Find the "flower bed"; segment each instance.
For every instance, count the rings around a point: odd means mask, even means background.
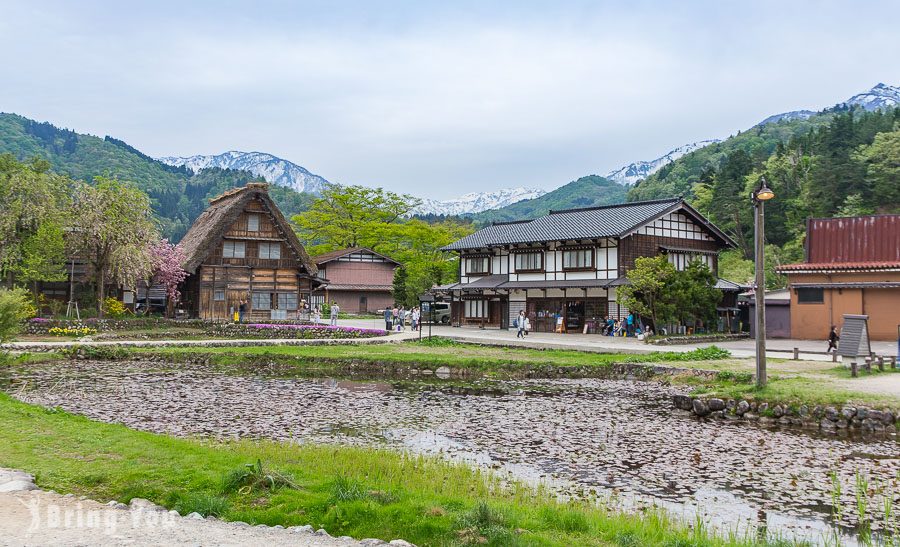
[[[283,338],[290,339],[339,339],[368,338],[388,335],[387,331],[380,329],[369,329],[352,327],[308,324],[268,323],[245,324],[233,323],[216,323],[206,325],[205,333],[211,336],[233,338],[239,338],[243,337],[273,339]]]
[[[47,334],[54,336],[61,336],[80,337],[92,335],[97,333],[97,330],[89,327],[77,327],[70,326],[66,327],[53,327],[49,328]]]
[[[147,329],[162,327],[173,327],[202,328],[203,322],[199,320],[178,320],[159,318],[131,318],[117,319],[107,318],[103,319],[89,318],[80,320],[38,318],[29,319],[23,326],[22,333],[28,335],[43,335],[52,334],[50,329],[74,329],[89,328],[99,332],[106,332],[122,330]]]

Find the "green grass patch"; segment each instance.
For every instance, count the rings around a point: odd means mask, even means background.
[[[479,470],[433,458],[411,456],[383,450],[348,447],[298,445],[257,441],[218,442],[181,439],[132,430],[120,425],[99,423],[61,411],[24,404],[0,393],[0,466],[26,470],[35,474],[37,482],[43,488],[89,496],[100,501],[114,499],[124,503],[141,496],[183,513],[194,512],[230,520],[286,526],[309,524],[327,529],[331,534],[358,537],[403,538],[420,545],[677,545],[718,546],[755,544],[753,538],[715,538],[705,531],[692,531],[653,511],[636,516],[616,514],[586,503],[559,503],[545,491],[515,483],[509,484]],[[276,476],[289,479],[278,486]]]

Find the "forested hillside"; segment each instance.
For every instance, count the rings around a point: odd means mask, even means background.
[[[614,204],[624,202],[626,198],[627,187],[619,184],[597,175],[590,175],[578,179],[535,199],[521,201],[499,209],[486,211],[474,215],[473,219],[479,224],[486,224],[492,222],[528,219],[538,217],[546,214],[551,210],[557,210]]]
[[[58,128],[49,123],[41,123],[13,114],[0,113],[0,153],[10,153],[20,160],[26,161],[36,157],[47,160],[55,172],[91,183],[95,176],[108,176],[132,183],[150,196],[153,209],[160,223],[161,232],[175,241],[180,239],[194,220],[207,205],[208,199],[228,189],[261,179],[247,172],[222,169],[207,169],[195,174],[189,169],[164,164],[144,154],[122,141],[108,136],[103,138]],[[305,209],[312,198],[286,188],[273,187],[270,193],[287,215],[293,215]]]
[[[900,108],[870,112],[857,108],[839,108],[804,120],[786,121],[760,126],[681,158],[639,184],[629,192],[629,200],[636,200],[684,195],[716,224],[734,237],[740,247],[741,259],[752,258],[753,211],[749,195],[763,175],[777,196],[767,204],[767,242],[771,245],[773,262],[780,263],[802,260],[802,244],[806,218],[900,212]]]

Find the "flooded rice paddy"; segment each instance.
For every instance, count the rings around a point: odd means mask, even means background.
[[[225,373],[200,365],[170,370],[157,364],[78,361],[6,371],[1,387],[23,401],[55,407],[107,422],[119,422],[138,429],[181,436],[248,437],[288,441],[380,446],[436,455],[494,469],[527,482],[547,484],[562,496],[608,499],[629,509],[649,504],[662,506],[692,522],[699,516],[722,530],[744,534],[762,528],[782,537],[824,542],[855,543],[858,491],[864,491],[873,528],[883,530],[897,525],[896,509],[900,509],[900,451],[893,436],[839,438],[818,433],[733,422],[707,421],[672,408],[671,397],[678,389],[654,383],[596,379],[492,381],[464,384],[448,380],[348,380],[266,376],[259,373]],[[885,506],[896,505],[886,524]],[[835,503],[841,506],[841,518],[833,519]]]

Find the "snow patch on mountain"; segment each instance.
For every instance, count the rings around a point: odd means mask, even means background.
[[[421,205],[413,212],[417,214],[456,215],[474,214],[483,211],[501,208],[524,200],[537,198],[547,193],[544,189],[516,187],[487,192],[475,192],[466,194],[458,198],[449,200],[441,200],[423,199]]]
[[[859,106],[868,111],[873,111],[878,109],[891,108],[900,105],[900,87],[887,85],[883,83],[879,83],[871,89],[867,91],[853,96],[842,104],[850,106]]]
[[[229,151],[218,155],[198,155],[187,157],[165,157],[157,158],[160,162],[175,166],[185,166],[195,171],[202,169],[214,167],[247,171],[262,177],[269,183],[294,189],[299,192],[318,194],[329,182],[324,178],[309,171],[303,167],[289,161],[266,153],[254,152]]]
[[[689,153],[714,143],[720,142],[719,139],[711,139],[688,144],[675,148],[664,155],[653,160],[635,162],[620,168],[611,171],[605,175],[605,178],[624,185],[629,184],[633,184],[641,180],[654,173],[666,165]]]

